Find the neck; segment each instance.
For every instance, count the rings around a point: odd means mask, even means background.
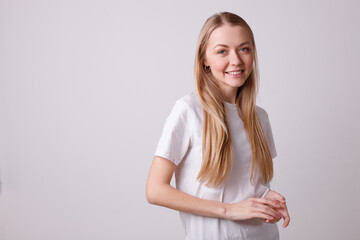
[[[235,104],[236,102],[236,98],[237,88],[233,88],[229,89],[225,90],[227,91],[222,90],[222,91],[224,95],[225,101],[231,104]]]

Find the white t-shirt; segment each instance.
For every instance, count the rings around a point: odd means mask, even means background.
[[[234,160],[232,170],[227,181],[218,187],[212,188],[205,186],[205,184],[197,180],[197,176],[200,170],[202,162],[202,135],[203,109],[196,91],[192,91],[176,101],[164,125],[162,134],[159,141],[154,155],[168,159],[176,164],[175,174],[176,188],[181,191],[200,198],[214,200],[229,203],[236,203],[251,197],[263,197],[269,190],[269,184],[265,185],[256,180],[258,175],[255,170],[254,186],[250,183],[251,161],[252,155],[251,148],[243,123],[238,115],[235,104],[226,103],[228,113],[230,130],[234,149]],[[227,240],[234,239],[238,240],[243,239],[250,240],[279,240],[279,235],[277,224],[266,223],[257,218],[240,221],[233,221],[225,219],[212,218],[181,212],[180,215],[186,234],[186,239],[191,240]],[[256,105],[256,111],[259,117],[272,157],[273,159],[277,155],[268,116],[265,110]]]

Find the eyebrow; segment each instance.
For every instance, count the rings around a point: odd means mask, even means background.
[[[217,47],[225,47],[227,48],[230,47],[225,44],[218,44],[212,49],[215,49]],[[242,43],[237,47],[240,47],[246,44],[249,44],[249,42],[247,41]]]

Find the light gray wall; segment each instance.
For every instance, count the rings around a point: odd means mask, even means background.
[[[359,75],[360,47],[358,1],[177,1],[50,1],[0,0],[0,11],[0,236],[1,240],[156,239],[185,239],[178,212],[147,204],[145,197],[146,178],[165,119],[176,100],[195,88],[193,65],[196,40],[202,24],[213,13],[225,10],[235,12],[247,20],[254,32],[259,54],[261,81],[258,104],[266,109],[269,115],[278,153],[275,163],[275,177],[271,186],[286,197],[292,222],[287,229],[281,230],[282,220],[279,226],[282,239],[358,239],[360,232],[358,216],[360,197],[359,189],[360,149]]]

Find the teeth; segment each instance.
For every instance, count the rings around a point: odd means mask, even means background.
[[[243,70],[239,71],[235,71],[229,72],[227,73],[230,74],[234,75],[239,74],[243,72]]]

